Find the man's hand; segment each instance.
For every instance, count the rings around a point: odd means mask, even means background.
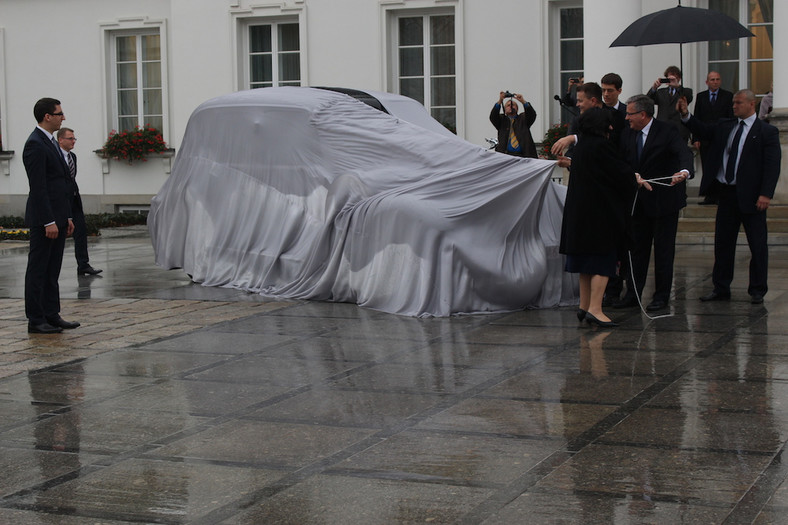
[[[641,177],[639,173],[636,173],[636,180],[639,187],[642,187],[648,191],[652,191],[652,186],[646,180]]]
[[[661,84],[660,78],[657,78],[654,83],[653,82],[652,88],[654,91],[658,90],[662,83]]]
[[[685,172],[681,171],[673,174],[671,180],[671,186],[682,182],[686,180],[688,176]]]
[[[760,211],[764,211],[769,207],[771,198],[764,196],[759,196],[758,200],[756,203],[756,208]]]
[[[558,166],[563,168],[567,168],[567,169],[571,167],[571,159],[570,157],[562,156],[562,155],[557,157],[557,164]]]
[[[55,223],[45,226],[45,236],[50,239],[55,239],[59,236],[59,231],[57,226]]]
[[[682,118],[686,118],[689,113],[688,109],[688,105],[686,97],[682,96],[678,98],[676,106],[677,111],[679,112]]]
[[[522,95],[523,94],[514,94],[514,98],[522,104],[523,106],[524,107],[526,103]]]
[[[67,236],[72,236],[73,232],[75,228],[74,224],[71,218],[70,220],[69,218],[68,223],[67,232]]]
[[[700,145],[701,145],[700,141],[696,141],[692,143],[693,147],[698,150],[700,149]]]
[[[569,135],[559,139],[555,142],[551,148],[551,153],[557,156],[564,155],[570,146],[574,145],[575,140],[574,135]]]

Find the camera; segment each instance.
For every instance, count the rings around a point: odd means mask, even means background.
[[[509,91],[507,89],[504,94],[504,98],[513,98],[515,95]]]
[[[579,78],[569,78],[569,82],[573,84],[578,84],[580,82]]]
[[[661,78],[659,79],[660,83],[665,84],[670,83],[670,79],[668,78]]]

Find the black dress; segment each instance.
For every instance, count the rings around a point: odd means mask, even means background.
[[[566,272],[610,276],[615,275],[617,262],[628,244],[627,226],[637,187],[634,170],[620,158],[617,150],[606,137],[584,134],[580,138],[574,150],[562,225],[560,252],[567,255]]]

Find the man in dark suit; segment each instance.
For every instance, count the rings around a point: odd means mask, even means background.
[[[30,230],[30,246],[25,281],[25,310],[28,321],[28,333],[52,334],[78,327],[79,323],[66,321],[61,318],[58,282],[66,237],[73,233],[74,226],[71,217],[71,203],[74,192],[73,186],[65,160],[53,135],[60,127],[65,118],[59,101],[52,98],[41,98],[34,106],[33,112],[38,124],[26,141],[23,151],[23,161],[29,181],[30,190],[26,208],[25,221]]]
[[[679,132],[685,143],[688,142],[690,135],[689,130],[682,126],[681,119],[676,107],[676,105],[680,97],[685,98],[689,104],[693,99],[693,90],[682,86],[682,74],[680,69],[676,66],[669,66],[664,73],[664,78],[658,78],[649,90],[647,94],[655,103],[658,109],[657,114],[657,120],[665,122],[670,122]],[[660,88],[665,83],[666,87]]]
[[[625,115],[626,113],[626,104],[619,100],[622,90],[623,82],[620,76],[615,73],[608,73],[602,77],[600,83],[603,99],[605,106],[610,107],[619,111]]]
[[[715,227],[715,258],[712,276],[714,287],[712,292],[702,297],[701,301],[730,300],[730,285],[733,280],[736,245],[739,229],[743,224],[751,254],[748,291],[752,304],[761,304],[767,291],[768,255],[766,214],[779,177],[781,158],[781,148],[777,128],[758,119],[755,112],[756,98],[751,90],[740,90],[733,97],[733,119],[725,119],[713,124],[704,123],[688,113],[687,104],[682,102],[678,105],[682,120],[695,136],[710,141],[709,149],[703,159],[703,174],[700,187],[700,195],[718,195],[718,205]]]
[[[633,240],[631,273],[627,275],[627,291],[625,297],[613,306],[620,308],[638,306],[637,296],[641,296],[647,276],[652,244],[654,248],[655,288],[652,300],[646,309],[651,312],[667,308],[672,286],[676,234],[680,209],[686,206],[686,179],[692,176],[692,155],[688,147],[672,124],[654,119],[654,104],[650,97],[638,94],[627,101],[627,119],[629,126],[621,135],[620,147],[623,158],[636,170],[639,188],[632,218],[632,232]]]
[[[694,116],[703,123],[715,123],[723,118],[733,118],[733,93],[727,90],[721,89],[721,77],[719,73],[715,71],[710,71],[707,76],[706,83],[708,89],[698,93],[694,108]],[[701,156],[701,161],[709,145],[709,141],[703,141],[697,140],[697,137],[692,137],[693,144],[698,150]],[[715,204],[716,200],[711,196],[707,194],[704,200],[699,204]]]
[[[103,270],[94,268],[89,263],[87,239],[87,231],[83,207],[76,178],[77,172],[77,157],[72,151],[75,145],[76,139],[74,132],[71,128],[61,127],[57,134],[57,139],[63,155],[66,160],[74,189],[74,194],[72,204],[72,218],[74,225],[74,230],[73,234],[75,254],[77,262],[77,275],[97,275]]]

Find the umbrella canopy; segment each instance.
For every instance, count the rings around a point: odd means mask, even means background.
[[[707,9],[686,7],[680,6],[659,11],[642,17],[630,24],[613,42],[610,47],[636,46],[671,43],[684,43],[735,39],[756,36],[734,19],[720,12]]]

